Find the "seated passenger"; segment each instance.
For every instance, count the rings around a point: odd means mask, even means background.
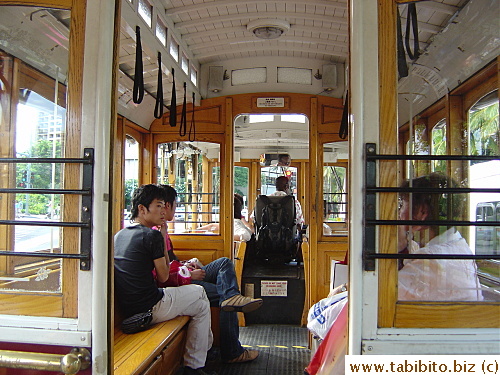
[[[259,308],[262,304],[262,299],[253,299],[240,294],[232,261],[228,258],[222,257],[200,268],[192,263],[187,266],[191,268],[191,277],[193,283],[203,286],[210,300],[218,302],[221,308],[220,317],[220,326],[221,346],[221,356],[222,360],[228,363],[238,363],[251,361],[257,358],[259,353],[255,350],[244,349],[239,341],[239,331],[238,320],[236,312],[240,311],[245,312],[249,312]],[[163,193],[163,199],[167,208],[167,212],[170,210],[175,211],[177,192],[171,186],[165,185],[161,185]],[[178,259],[173,251],[173,247],[166,228],[166,221],[161,225],[161,231],[165,238],[166,245],[170,260]],[[166,217],[165,221],[173,220],[173,212],[172,215]]]
[[[400,220],[410,220],[410,210],[412,220],[421,220],[423,225],[399,226],[398,251],[413,254],[462,254],[471,255],[472,251],[465,240],[455,228],[442,226],[426,225],[425,221],[448,220],[456,220],[460,217],[462,200],[457,194],[443,193],[413,192],[410,206],[409,193],[402,193],[402,200],[400,210]],[[472,260],[416,259],[406,259],[399,273],[398,286],[399,300],[459,301],[479,301],[483,299],[477,274],[476,263]],[[412,188],[447,188],[457,186],[449,177],[437,173],[432,174],[412,179]],[[401,187],[408,187],[410,181],[406,181]],[[418,243],[412,239],[418,233]]]
[[[246,220],[241,214],[243,206],[243,198],[240,194],[234,193],[234,241],[249,241],[254,231],[253,227]],[[205,230],[213,232],[219,232],[220,228],[219,223],[211,223],[200,227],[196,230]]]
[[[289,178],[285,176],[281,176],[276,178],[275,183],[276,191],[268,196],[283,196],[290,195],[290,187]],[[296,214],[296,220],[295,222],[299,230],[305,222],[300,202],[295,198]]]
[[[234,196],[234,241],[244,241],[248,242],[251,238],[254,231],[253,227],[247,221],[243,215],[242,217],[242,210],[244,202],[243,197],[239,194],[235,193]]]
[[[289,178],[285,176],[281,176],[276,178],[275,183],[276,191],[268,196],[285,196],[290,195],[290,191]],[[295,223],[297,226],[297,230],[300,231],[305,222],[300,202],[295,197],[295,210],[296,216]],[[251,222],[255,222],[255,208],[250,215]]]
[[[151,184],[142,186],[136,189],[133,195],[132,202],[131,219],[137,224],[122,229],[114,237],[114,251],[115,285],[118,303],[122,313],[126,318],[138,313],[142,313],[152,310],[152,324],[172,319],[181,315],[192,316],[188,326],[186,348],[184,359],[185,367],[184,374],[206,374],[201,368],[205,366],[207,352],[211,347],[213,339],[211,330],[210,307],[208,299],[204,289],[198,285],[188,285],[172,288],[158,288],[152,274],[153,268],[156,272],[157,278],[162,282],[167,280],[169,276],[169,258],[168,253],[164,251],[164,240],[160,232],[152,229],[153,226],[161,226],[166,218],[173,217],[175,208],[170,205],[165,207],[163,190],[156,185]]]

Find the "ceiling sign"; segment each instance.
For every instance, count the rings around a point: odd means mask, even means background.
[[[269,98],[257,98],[257,107],[260,108],[274,108],[278,107],[281,108],[285,107],[285,98],[278,98],[273,97]]]

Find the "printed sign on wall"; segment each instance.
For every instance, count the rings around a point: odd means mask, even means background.
[[[286,297],[287,295],[287,281],[270,281],[262,280],[261,283],[261,296]]]

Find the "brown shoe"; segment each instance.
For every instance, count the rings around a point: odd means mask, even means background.
[[[240,311],[246,313],[253,311],[259,308],[263,304],[263,300],[259,298],[257,299],[253,299],[249,297],[242,296],[240,293],[222,302],[221,306],[221,310],[230,312],[233,311]]]
[[[245,349],[243,353],[239,356],[233,359],[226,362],[227,363],[240,363],[252,361],[256,359],[259,355],[259,352],[256,350],[251,350]]]

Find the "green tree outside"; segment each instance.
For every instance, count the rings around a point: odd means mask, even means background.
[[[18,163],[16,169],[16,186],[18,187],[42,189],[61,188],[61,178],[62,164],[56,163]],[[52,194],[29,194],[17,193],[16,200],[22,203],[22,207],[21,212],[25,214],[46,215],[50,214],[50,203],[52,198]],[[51,140],[40,139],[31,148],[29,154],[23,154],[24,157],[37,158],[49,158],[53,157],[53,144]],[[56,157],[61,157],[61,141],[56,141],[55,153]],[[54,210],[57,211],[60,206],[60,195],[54,195]],[[52,186],[52,177],[54,174],[54,186]]]

